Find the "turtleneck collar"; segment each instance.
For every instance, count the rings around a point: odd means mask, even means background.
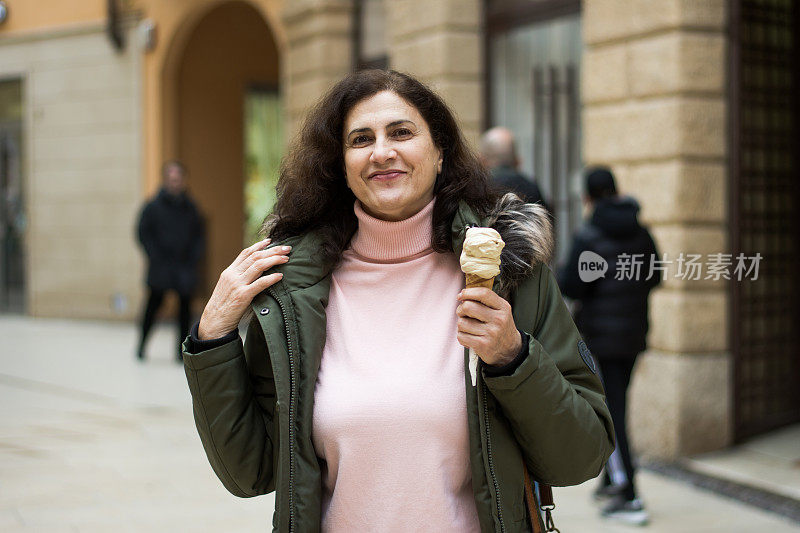
[[[433,207],[435,202],[435,196],[422,210],[408,219],[394,222],[381,220],[371,216],[364,211],[360,201],[356,200],[354,210],[356,216],[358,220],[358,229],[351,241],[350,248],[358,255],[373,261],[400,261],[422,253],[431,250],[432,224]]]

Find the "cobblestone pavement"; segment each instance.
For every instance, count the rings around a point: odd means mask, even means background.
[[[151,342],[147,361],[140,363],[134,359],[135,328],[132,324],[83,322],[0,316],[0,532],[92,532],[121,531],[242,532],[271,530],[272,496],[243,500],[229,495],[213,475],[194,429],[189,396],[182,368],[173,361],[173,330],[159,326]],[[784,519],[649,472],[641,472],[640,486],[653,520],[647,532],[732,532],[743,531],[800,532],[800,527]],[[633,528],[602,523],[590,499],[593,482],[576,487],[555,490],[556,520],[561,532],[631,532]]]

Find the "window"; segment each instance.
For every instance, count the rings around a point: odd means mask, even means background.
[[[356,0],[354,12],[354,65],[356,70],[372,68],[384,69],[388,68],[388,49],[386,35],[386,17],[384,0]]]

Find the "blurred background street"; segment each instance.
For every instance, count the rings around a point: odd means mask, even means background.
[[[211,471],[194,427],[190,399],[182,366],[174,363],[173,330],[156,329],[150,350],[151,358],[141,365],[133,358],[136,330],[131,325],[4,317],[0,319],[0,336],[3,340],[0,379],[0,531],[264,531],[271,528],[272,496],[247,500],[230,496]],[[57,354],[60,349],[68,349],[69,359]]]
[[[24,318],[4,316],[0,318],[0,337],[3,343],[0,368],[0,528],[3,532],[170,531],[203,532],[240,531],[263,531],[271,529],[273,496],[241,500],[227,493],[209,467],[193,423],[189,394],[182,367],[174,362],[172,328],[156,328],[145,363],[138,363],[133,356],[137,329],[131,324]],[[800,526],[784,518],[643,469],[640,481],[653,521],[646,530],[655,533],[765,531],[776,533],[800,531]],[[580,486],[555,490],[556,522],[562,532],[631,532],[631,528],[602,522],[590,497],[595,481]]]
[[[207,302],[221,271],[250,243],[275,201],[280,161],[314,103],[334,83],[356,68],[389,68],[409,73],[433,87],[454,110],[466,139],[477,149],[483,132],[502,126],[517,140],[514,161],[504,169],[538,190],[554,216],[556,270],[565,263],[573,237],[593,216],[584,191],[585,169],[598,165],[613,171],[620,196],[636,203],[636,219],[648,227],[666,266],[661,283],[647,297],[648,321],[647,346],[628,370],[629,385],[612,387],[625,400],[631,453],[643,465],[636,481],[652,520],[650,532],[799,531],[800,515],[800,277],[798,122],[800,2],[789,0],[185,0],[0,0],[0,531],[262,531],[271,529],[272,496],[243,501],[230,496],[214,477],[194,427],[183,369],[176,362],[176,343]],[[592,483],[556,491],[557,523],[563,533],[627,530],[598,520]],[[152,243],[167,236],[169,256],[191,240],[173,229],[193,229],[192,263],[167,266],[182,283],[153,276]],[[157,227],[142,214],[159,197],[185,215]],[[737,257],[758,258],[753,276],[735,277]],[[173,201],[165,201],[168,179],[177,180]]]

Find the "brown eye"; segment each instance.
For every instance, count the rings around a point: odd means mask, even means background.
[[[398,137],[403,138],[413,135],[413,133],[410,129],[406,128],[399,128],[395,130],[394,129],[393,135],[394,137]]]
[[[352,146],[362,146],[368,143],[371,139],[369,136],[365,135],[358,135],[351,139],[350,144]]]

